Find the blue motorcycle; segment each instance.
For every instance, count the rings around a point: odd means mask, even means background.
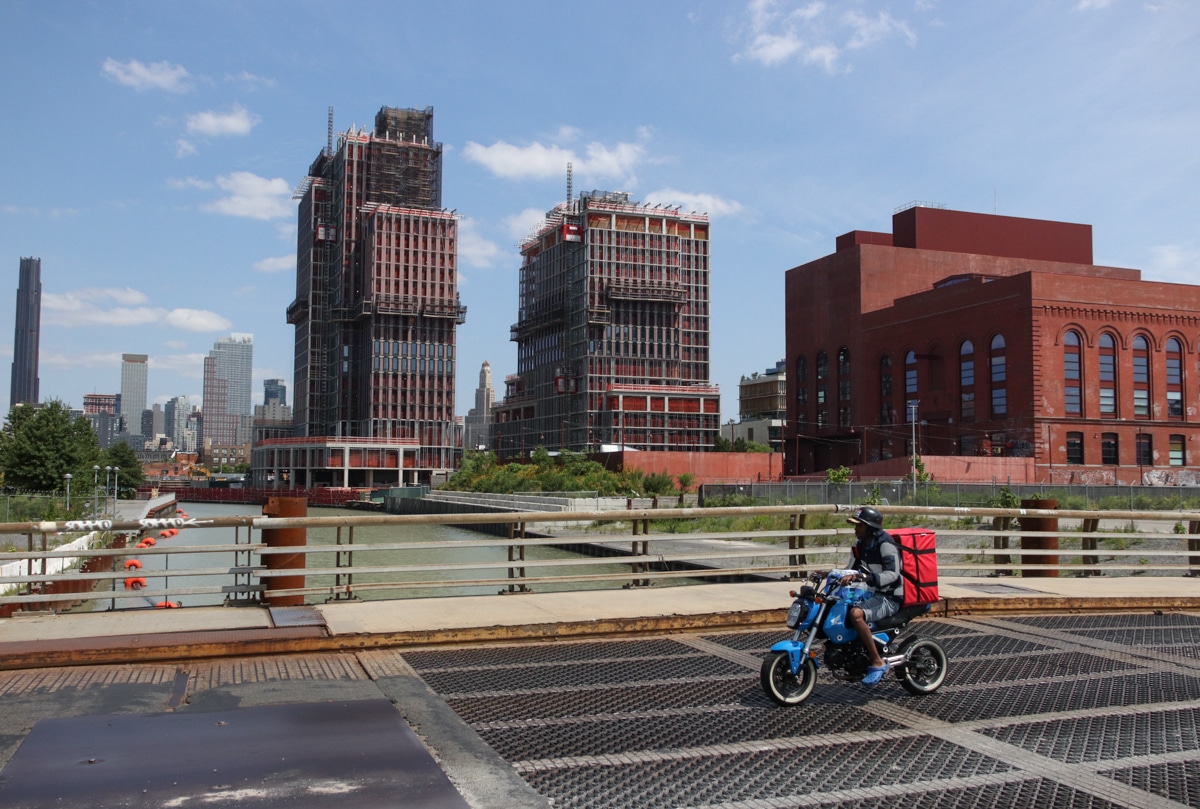
[[[790,593],[794,598],[787,619],[787,626],[795,630],[793,638],[774,644],[761,666],[761,685],[768,697],[780,706],[796,706],[808,698],[815,687],[818,669],[823,665],[836,679],[859,682],[867,673],[868,659],[853,628],[846,625],[847,610],[854,604],[871,596],[870,588],[841,585],[842,578],[853,571],[835,570],[827,574],[813,573],[809,577],[812,584]],[[928,611],[932,605],[925,604],[900,609],[898,613],[871,625],[872,637],[888,669],[894,672],[904,688],[914,695],[930,694],[941,686],[946,677],[948,664],[945,652],[935,640],[913,636],[900,639],[905,626],[914,618]]]

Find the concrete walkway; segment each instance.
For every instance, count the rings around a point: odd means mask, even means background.
[[[725,629],[781,624],[790,599],[787,593],[799,583],[769,582],[505,595],[343,602],[306,607],[205,607],[23,615],[0,620],[0,669],[209,657],[228,655],[394,648],[435,645]],[[931,616],[1052,612],[1200,610],[1200,577],[1017,578],[942,577],[939,601]]]

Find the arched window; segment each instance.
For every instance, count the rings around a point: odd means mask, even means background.
[[[828,374],[828,359],[825,352],[819,352],[816,359],[816,387],[817,427],[824,427],[828,425],[827,396]]]
[[[972,422],[975,418],[975,368],[973,343],[968,340],[963,342],[960,348],[960,420],[964,422]]]
[[[796,378],[795,382],[796,386],[796,402],[802,418],[804,416],[808,403],[808,365],[807,358],[802,355],[796,358],[795,374]]]
[[[1117,414],[1117,380],[1116,341],[1112,334],[1106,332],[1101,335],[1099,342],[1099,410],[1102,418],[1115,418]]]
[[[1068,415],[1082,415],[1082,372],[1081,341],[1077,331],[1068,331],[1063,338],[1064,388],[1064,412]]]
[[[892,396],[893,392],[892,363],[890,356],[886,355],[880,359],[879,371],[880,399],[881,403],[880,412],[880,424],[894,424],[894,408]]]
[[[1170,338],[1166,344],[1166,352],[1167,414],[1170,419],[1182,419],[1184,411],[1183,394],[1183,374],[1182,343],[1176,338]]]
[[[1134,418],[1143,419],[1149,419],[1151,411],[1149,343],[1143,335],[1137,335],[1132,342],[1133,354],[1133,361],[1132,380],[1133,384]]]
[[[917,402],[918,386],[918,377],[916,356],[914,351],[908,351],[905,356],[905,423],[912,421]]]
[[[850,354],[848,348],[842,347],[838,352],[838,427],[849,427],[851,419],[850,413],[851,385],[851,373]]]
[[[990,344],[990,374],[991,396],[991,418],[1003,418],[1007,416],[1006,364],[1006,345],[1002,335],[996,334]]]

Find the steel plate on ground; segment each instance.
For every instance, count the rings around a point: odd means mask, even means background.
[[[141,807],[219,805],[253,805],[257,807],[395,807],[400,793],[407,804],[425,809],[464,809],[468,806],[388,699],[256,706],[220,712],[179,712],[143,715],[113,715],[39,720],[0,775],[0,805],[12,809],[54,806],[87,807]]]

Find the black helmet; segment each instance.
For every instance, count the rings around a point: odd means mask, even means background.
[[[878,510],[870,506],[864,506],[855,510],[852,515],[848,518],[848,522],[853,523],[861,523],[877,530],[882,530],[883,524],[883,516]]]

